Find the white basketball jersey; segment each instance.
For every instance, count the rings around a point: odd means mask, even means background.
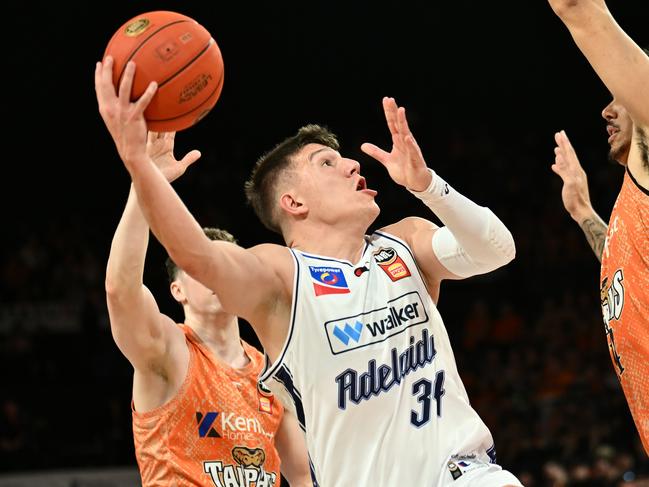
[[[294,410],[306,436],[313,475],[321,487],[437,486],[452,479],[447,466],[448,460],[467,458],[495,462],[495,451],[489,430],[471,406],[457,370],[448,335],[438,311],[427,291],[410,249],[402,240],[380,231],[366,238],[366,246],[359,264],[291,250],[296,262],[292,316],[286,342],[276,363],[267,365],[261,379]]]

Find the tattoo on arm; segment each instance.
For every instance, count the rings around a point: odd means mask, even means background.
[[[588,242],[599,261],[601,262],[607,231],[607,224],[600,218],[596,214],[594,217],[585,219],[579,224],[586,237]]]

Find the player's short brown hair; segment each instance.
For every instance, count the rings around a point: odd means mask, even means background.
[[[290,167],[293,161],[292,157],[305,146],[312,143],[320,144],[338,151],[340,147],[336,136],[327,128],[313,123],[300,128],[296,134],[287,138],[257,160],[250,178],[245,184],[245,193],[249,203],[262,223],[269,229],[281,234],[279,219],[278,205],[276,200],[278,183],[285,170]]]
[[[205,234],[210,240],[217,241],[224,241],[233,243],[237,243],[232,234],[222,229],[210,227],[204,227],[203,230]],[[167,257],[165,264],[169,281],[170,283],[176,280],[180,269],[173,261],[170,257]]]

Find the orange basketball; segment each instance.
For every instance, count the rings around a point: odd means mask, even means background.
[[[223,59],[218,45],[206,29],[190,17],[172,11],[152,11],[130,19],[116,31],[107,46],[103,57],[110,55],[114,58],[113,77],[114,85],[118,88],[127,62],[131,60],[137,64],[131,95],[132,100],[138,99],[152,80],[158,83],[157,92],[144,113],[149,130],[160,132],[180,131],[193,125],[201,119],[213,108],[221,93],[224,77]]]

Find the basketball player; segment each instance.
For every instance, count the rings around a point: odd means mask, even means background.
[[[405,111],[391,98],[383,98],[383,107],[393,142],[391,153],[365,143],[361,150],[383,164],[396,184],[404,186],[429,207],[446,226],[440,228],[425,219],[409,217],[366,236],[367,230],[379,213],[374,190],[369,189],[357,161],[341,156],[335,135],[316,125],[305,126],[260,159],[245,190],[263,224],[282,233],[288,247],[265,243],[246,250],[231,243],[210,241],[146,152],[146,124],[142,113],[157,89],[153,83],[135,104],[127,100],[136,66],[129,62],[117,96],[112,80],[112,59],[96,67],[96,87],[100,111],[133,180],[143,210],[153,231],[179,266],[218,295],[225,310],[251,322],[269,358],[262,378],[290,404],[305,432],[315,480],[322,486],[521,486],[517,478],[496,464],[495,445],[488,429],[471,406],[457,369],[447,333],[436,305],[442,279],[461,279],[497,269],[513,259],[515,251],[511,233],[491,211],[468,200],[428,168],[407,123]]]
[[[600,296],[610,354],[646,452],[649,456],[649,162],[649,56],[627,36],[615,21],[603,0],[549,0],[553,9],[568,28],[578,46],[612,94],[614,99],[603,111],[609,137],[610,157],[626,167],[623,184],[611,214],[604,245],[593,245],[594,249],[602,248],[601,259]],[[576,160],[561,160],[573,155],[564,133],[556,136],[558,146],[555,172],[564,177],[575,171]],[[597,239],[601,239],[602,220],[595,224]],[[585,175],[581,183],[581,195],[587,194]]]
[[[155,300],[142,281],[149,229],[138,204],[135,192],[131,189],[127,204],[113,240],[107,268],[106,283],[107,300],[112,332],[118,346],[134,367],[132,413],[136,456],[144,486],[197,485],[236,486],[275,486],[280,484],[280,452],[282,472],[293,487],[312,485],[304,439],[294,415],[283,413],[283,406],[256,380],[263,365],[263,355],[240,338],[237,318],[223,311],[216,295],[177,267],[171,260],[167,261],[172,296],[184,307],[184,324],[178,325],[159,311]],[[179,176],[201,155],[195,150],[177,162],[173,155],[174,134],[149,134],[148,152],[170,182]],[[206,238],[234,242],[232,236],[223,230],[205,229]]]

